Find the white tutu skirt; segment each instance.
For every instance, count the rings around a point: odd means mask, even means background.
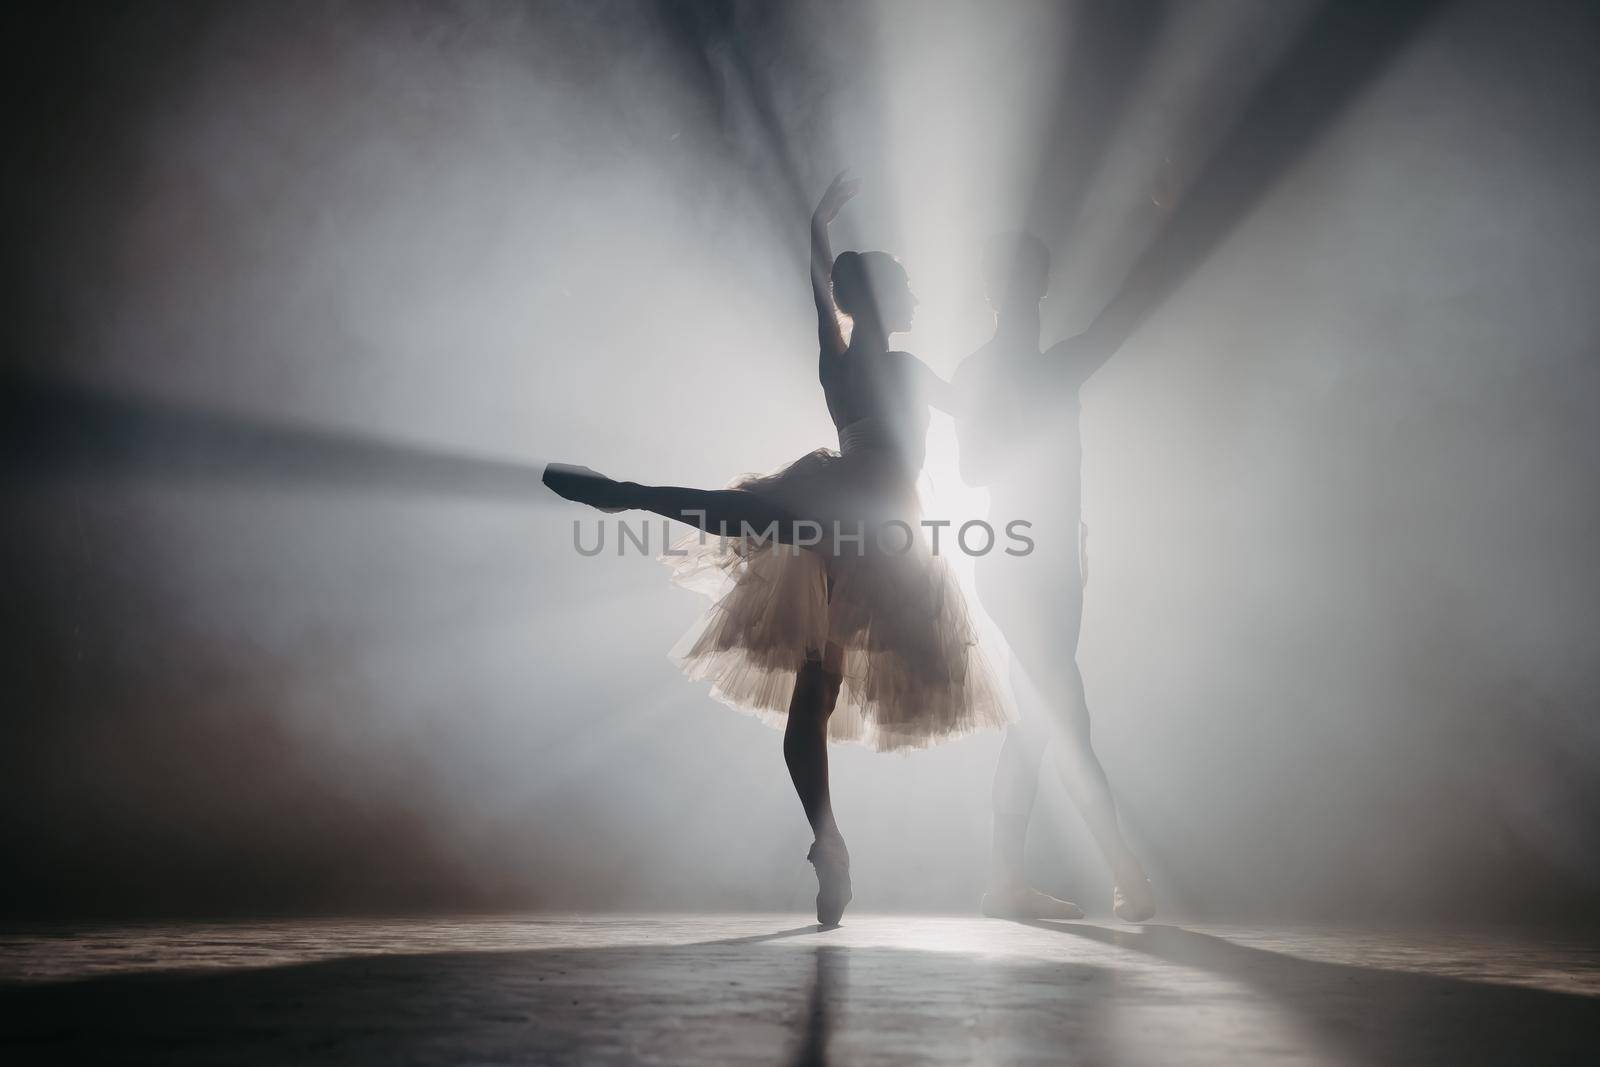
[[[817,521],[830,535],[836,520],[847,535],[863,527],[865,540],[803,549],[757,538],[689,534],[661,559],[673,568],[673,581],[711,596],[713,605],[671,652],[688,678],[709,680],[717,700],[783,726],[799,668],[831,642],[843,649],[843,681],[829,728],[830,740],[859,742],[879,751],[919,748],[971,731],[1002,727],[1010,720],[998,684],[982,650],[960,586],[943,558],[930,554],[921,536],[915,486],[890,451],[867,449],[843,454],[821,449],[770,475],[741,477],[730,485],[773,499],[799,518]],[[874,533],[892,519],[917,533],[905,552],[885,550]],[[885,530],[882,541],[897,550],[908,540],[903,527]]]

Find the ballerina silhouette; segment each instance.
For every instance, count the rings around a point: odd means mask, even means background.
[[[1012,648],[1012,681],[1023,716],[1007,729],[993,785],[994,820],[990,888],[983,901],[984,914],[1005,918],[1081,919],[1080,908],[1028,887],[1024,873],[1024,846],[1043,756],[1053,743],[1061,776],[1115,877],[1113,912],[1128,922],[1152,918],[1156,905],[1145,873],[1123,838],[1107,776],[1091,745],[1089,714],[1076,655],[1083,603],[1085,530],[1080,515],[1079,387],[1114,353],[1115,345],[1092,330],[1040,351],[1040,304],[1046,293],[1050,262],[1045,245],[1030,234],[1005,234],[992,239],[983,257],[983,276],[997,322],[993,339],[959,365],[952,384],[963,399],[956,426],[963,479],[973,485],[988,485],[995,514],[1027,514],[1037,530],[1035,551],[1024,558],[995,553],[977,559],[976,578],[981,602]]]
[[[818,922],[836,925],[851,897],[849,854],[830,803],[827,740],[856,740],[880,750],[921,747],[963,732],[1005,725],[1006,714],[958,585],[945,563],[915,535],[920,517],[915,484],[923,463],[930,405],[950,410],[955,399],[950,386],[910,353],[889,350],[889,336],[910,328],[917,302],[901,263],[884,252],[831,252],[827,228],[860,186],[842,173],[828,186],[811,219],[811,279],[818,324],[820,384],[839,437],[840,450],[818,449],[769,475],[743,477],[721,491],[617,482],[582,467],[551,464],[544,483],[563,497],[608,510],[644,509],[720,536],[690,535],[676,546],[684,555],[668,558],[677,581],[715,596],[712,607],[673,652],[687,675],[710,680],[719,700],[784,725],[784,759],[815,838],[808,855],[818,874]],[[841,329],[840,312],[853,322],[848,345]]]

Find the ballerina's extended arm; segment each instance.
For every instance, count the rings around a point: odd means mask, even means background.
[[[818,323],[819,357],[819,376],[825,376],[834,369],[846,348],[831,290],[832,252],[827,229],[842,207],[859,192],[860,181],[848,177],[842,170],[825,191],[812,216],[810,238],[811,251],[810,272]]]

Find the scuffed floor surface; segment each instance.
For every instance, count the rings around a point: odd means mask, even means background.
[[[851,915],[843,928],[821,932],[798,916],[599,918],[516,917],[31,928],[0,933],[0,1061],[191,1064],[748,1063],[1400,1064],[1593,1063],[1600,1047],[1600,946],[1509,937],[1163,925],[1019,924],[968,918]]]

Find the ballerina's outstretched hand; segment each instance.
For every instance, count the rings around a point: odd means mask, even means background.
[[[861,180],[851,176],[847,170],[841,170],[835,177],[825,191],[814,212],[813,219],[826,226],[836,219],[843,205],[860,193]]]

